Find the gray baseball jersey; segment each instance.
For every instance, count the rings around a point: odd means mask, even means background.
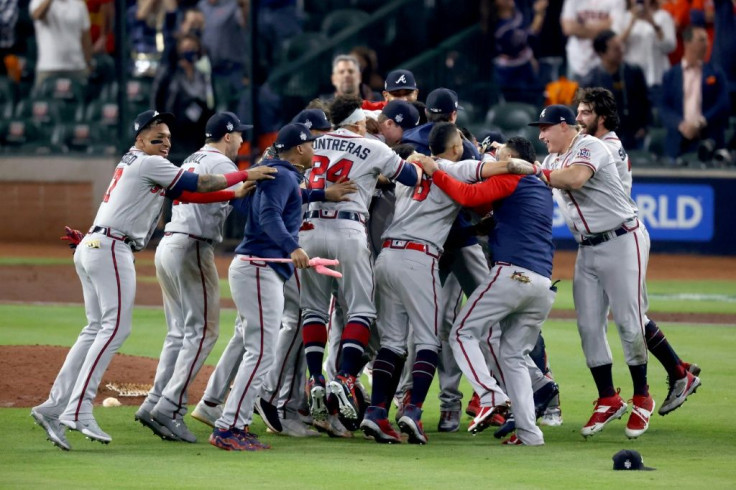
[[[161,156],[149,155],[135,148],[131,148],[122,158],[115,169],[112,180],[95,217],[94,224],[101,227],[108,227],[123,233],[132,240],[135,250],[142,250],[150,238],[157,223],[164,200],[165,191],[172,188],[178,181],[183,171]]]
[[[632,181],[632,176],[630,159],[617,135],[614,131],[610,131],[599,138],[608,146],[608,147],[614,157],[617,170],[626,194],[631,195]]]
[[[593,171],[593,176],[582,188],[574,191],[566,191],[555,189],[555,194],[562,212],[571,231],[578,235],[591,235],[615,229],[624,222],[636,217],[637,209],[634,203],[624,189],[616,165],[616,160],[606,145],[598,139],[590,135],[580,134],[576,138],[568,151],[560,154],[554,153],[548,155],[542,164],[544,168],[552,170],[566,168],[572,165],[585,165]]]

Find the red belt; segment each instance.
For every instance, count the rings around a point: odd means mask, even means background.
[[[439,253],[433,253],[428,245],[420,242],[416,242],[403,240],[398,240],[388,239],[383,242],[382,248],[403,249],[413,250],[422,252],[434,258],[438,259],[440,255]]]

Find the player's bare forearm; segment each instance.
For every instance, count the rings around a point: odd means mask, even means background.
[[[564,169],[556,170],[549,173],[549,184],[553,187],[564,190],[576,190],[581,188],[593,175],[593,171],[589,167],[582,165],[572,165]]]
[[[203,174],[198,176],[197,188],[197,192],[211,192],[220,190],[224,189],[228,187],[226,179],[224,175],[207,174]]]

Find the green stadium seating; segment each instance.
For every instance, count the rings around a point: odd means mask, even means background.
[[[327,40],[321,33],[315,32],[304,32],[283,42],[280,58],[280,63],[287,63],[292,62],[311,52],[318,50]]]
[[[321,26],[321,32],[326,38],[330,38],[348,28],[365,22],[371,15],[358,9],[339,9],[331,12],[324,17]]]
[[[647,142],[645,146],[646,150],[660,157],[664,155],[665,151],[665,147],[666,129],[664,128],[652,127],[649,131]]]
[[[505,102],[493,106],[488,112],[486,118],[486,123],[501,128],[508,135],[519,134],[523,133],[522,129],[528,127],[528,123],[536,120],[537,114],[537,110],[535,106],[528,104],[516,102]]]

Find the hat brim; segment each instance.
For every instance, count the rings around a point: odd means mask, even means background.
[[[528,126],[536,127],[543,126],[549,126],[559,124],[562,122],[566,122],[564,121],[557,122],[539,121],[533,121],[535,122],[528,123]]]
[[[251,125],[245,124],[240,124],[233,129],[233,132],[243,132],[247,130],[251,129],[255,126]]]
[[[385,91],[390,93],[393,92],[401,90],[409,90],[411,91],[418,90],[418,87],[414,86],[399,86],[391,88],[386,88]]]

